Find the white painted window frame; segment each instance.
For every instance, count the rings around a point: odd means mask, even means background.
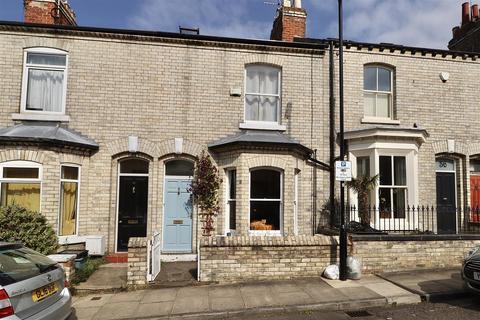
[[[60,166],[60,183],[59,188],[60,192],[59,205],[58,215],[59,219],[57,232],[59,239],[66,238],[73,236],[79,236],[79,228],[80,206],[81,180],[81,166],[77,164],[67,163],[62,163]],[[77,194],[76,223],[75,221],[76,227],[75,234],[71,235],[60,235],[61,227],[62,227],[61,223],[62,219],[62,191],[63,193],[62,186],[62,182],[73,182],[77,183]],[[78,168],[78,179],[66,179],[62,178],[62,171],[63,167],[73,167]]]
[[[3,183],[36,183],[40,184],[40,196],[39,211],[41,211],[42,205],[42,199],[43,185],[42,181],[43,173],[43,166],[39,163],[31,161],[20,161],[14,160],[16,161],[9,161],[0,163],[0,194],[1,192]],[[4,168],[38,168],[38,179],[30,178],[3,178],[3,174]]]
[[[287,128],[281,125],[282,111],[282,87],[283,83],[282,78],[282,69],[277,66],[266,64],[262,64],[249,64],[245,66],[244,73],[244,123],[239,124],[241,129],[252,129],[275,130],[283,131]],[[273,69],[277,70],[278,74],[278,91],[276,95],[270,94],[266,94],[250,92],[247,92],[247,71],[249,67],[264,67]],[[247,95],[265,96],[274,97],[278,98],[277,113],[277,117],[276,121],[267,121],[251,120],[247,120],[246,103],[246,99]]]
[[[66,51],[58,49],[43,47],[36,47],[34,48],[29,48],[24,50],[23,65],[23,71],[21,101],[21,113],[24,114],[38,115],[40,116],[44,115],[47,116],[49,115],[54,116],[65,115],[66,105],[67,89],[68,75],[69,59],[69,55]],[[26,106],[28,90],[28,79],[29,69],[36,69],[58,71],[63,71],[64,75],[63,89],[62,102],[62,110],[59,112],[46,111],[38,110],[27,110]],[[64,55],[66,59],[65,67],[59,66],[55,66],[35,64],[27,64],[27,57],[29,53],[36,53],[56,55]]]
[[[379,68],[390,71],[390,91],[371,90],[367,90],[363,86],[364,108],[363,112],[364,116],[362,120],[363,123],[380,123],[399,124],[399,121],[394,120],[393,109],[393,100],[394,84],[393,79],[394,69],[381,65],[375,64],[369,64],[364,66],[364,70],[363,77],[365,77],[365,73],[366,69],[371,68],[376,68],[376,75],[377,89],[378,87],[378,70]],[[389,109],[389,117],[381,117],[377,116],[377,101],[378,95],[384,95],[388,93]],[[375,94],[375,115],[365,115],[365,107],[366,94]]]
[[[401,157],[405,158],[405,165],[407,167],[407,157],[402,155],[395,155],[387,154],[389,155],[379,154],[378,159],[378,165],[380,162],[380,157],[389,157],[391,161],[391,179],[392,183],[389,185],[381,185],[380,179],[379,177],[378,183],[377,190],[378,188],[377,195],[379,199],[379,193],[380,189],[390,189],[390,211],[392,216],[393,217],[389,219],[402,219],[402,220],[406,219],[407,212],[404,218],[394,218],[395,214],[393,210],[393,195],[394,189],[400,189],[405,190],[405,210],[409,202],[408,193],[408,178],[407,169],[405,166],[405,170],[405,175],[407,182],[405,185],[395,185],[394,176],[395,176],[395,172],[394,157]]]
[[[231,229],[230,226],[230,202],[233,201],[237,204],[237,200],[236,198],[234,199],[230,198],[231,184],[231,175],[230,175],[234,170],[238,175],[238,172],[236,168],[230,168],[225,170],[226,178],[225,199],[225,230],[224,235],[226,236],[230,235],[234,235],[236,229]]]
[[[357,157],[364,157],[368,156],[370,159],[370,176],[379,174],[379,156],[406,156],[407,191],[406,200],[408,206],[418,205],[418,146],[414,143],[403,143],[381,142],[374,142],[376,143],[354,144],[350,146],[349,158],[352,162],[352,169],[356,176],[357,170],[356,161]],[[375,218],[375,223],[374,227],[378,229],[385,225],[398,228],[403,227],[414,229],[418,227],[411,212],[407,218],[408,213],[405,214],[405,218],[394,218],[386,219],[380,219],[379,209],[379,185],[378,183],[371,195],[372,202],[371,205],[376,207]],[[356,194],[350,190],[349,195],[352,204],[357,203],[358,199]],[[413,223],[415,225],[408,225],[407,222]]]
[[[250,236],[282,236],[283,232],[283,192],[284,188],[283,184],[284,180],[284,171],[278,168],[272,167],[258,167],[250,169],[249,173],[248,196],[248,203],[249,221],[248,228]],[[280,203],[279,210],[279,218],[280,230],[250,230],[251,216],[251,201],[266,201],[270,202],[277,201]],[[269,170],[276,171],[280,173],[280,199],[259,199],[251,198],[251,176],[252,172],[259,170]]]

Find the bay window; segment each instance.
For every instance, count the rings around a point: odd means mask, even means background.
[[[236,229],[236,188],[237,174],[236,170],[232,169],[227,171],[227,201],[226,206],[227,204],[226,213],[227,211],[226,218],[226,234],[230,233]]]
[[[250,65],[246,67],[245,111],[245,121],[248,122],[252,121],[261,122],[279,122],[281,117],[280,104],[281,73],[280,69],[272,66],[264,65]]]
[[[39,212],[40,208],[41,180],[42,169],[40,165],[36,163],[24,161],[13,161],[0,164],[0,205],[5,206],[15,204],[29,210]]]
[[[280,234],[281,230],[282,195],[282,175],[280,171],[269,169],[257,169],[251,171],[250,176],[250,230],[257,233],[261,232]]]
[[[79,167],[75,166],[63,165],[61,167],[60,208],[59,236],[75,235],[77,232],[78,204],[79,200]]]
[[[55,113],[60,114],[65,112],[66,89],[67,55],[64,51],[48,48],[34,48],[25,50],[24,63],[24,69],[22,93],[22,112],[26,112]]]
[[[407,199],[407,189],[406,158],[403,156],[379,156],[379,189],[378,193],[379,201],[380,218],[390,219],[391,218],[405,218],[405,211]]]

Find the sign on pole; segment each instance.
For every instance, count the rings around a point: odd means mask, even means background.
[[[352,163],[349,161],[336,161],[335,164],[335,171],[336,181],[351,181],[352,179]]]

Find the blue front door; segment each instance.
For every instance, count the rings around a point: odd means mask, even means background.
[[[192,199],[191,194],[188,190],[191,183],[191,179],[171,178],[166,178],[165,185],[164,224],[164,240],[163,251],[179,252],[192,252]]]

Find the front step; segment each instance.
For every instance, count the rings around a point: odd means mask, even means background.
[[[197,279],[197,262],[184,262],[162,262],[161,269],[160,273],[155,280],[155,285],[159,285],[163,287],[168,287],[187,286],[191,285],[198,284]]]
[[[192,262],[197,261],[197,254],[183,254],[165,253],[161,253],[160,260],[163,262]]]
[[[113,253],[109,254],[104,258],[106,259],[108,263],[127,263],[128,261],[128,253],[126,252],[123,252],[119,253]]]

